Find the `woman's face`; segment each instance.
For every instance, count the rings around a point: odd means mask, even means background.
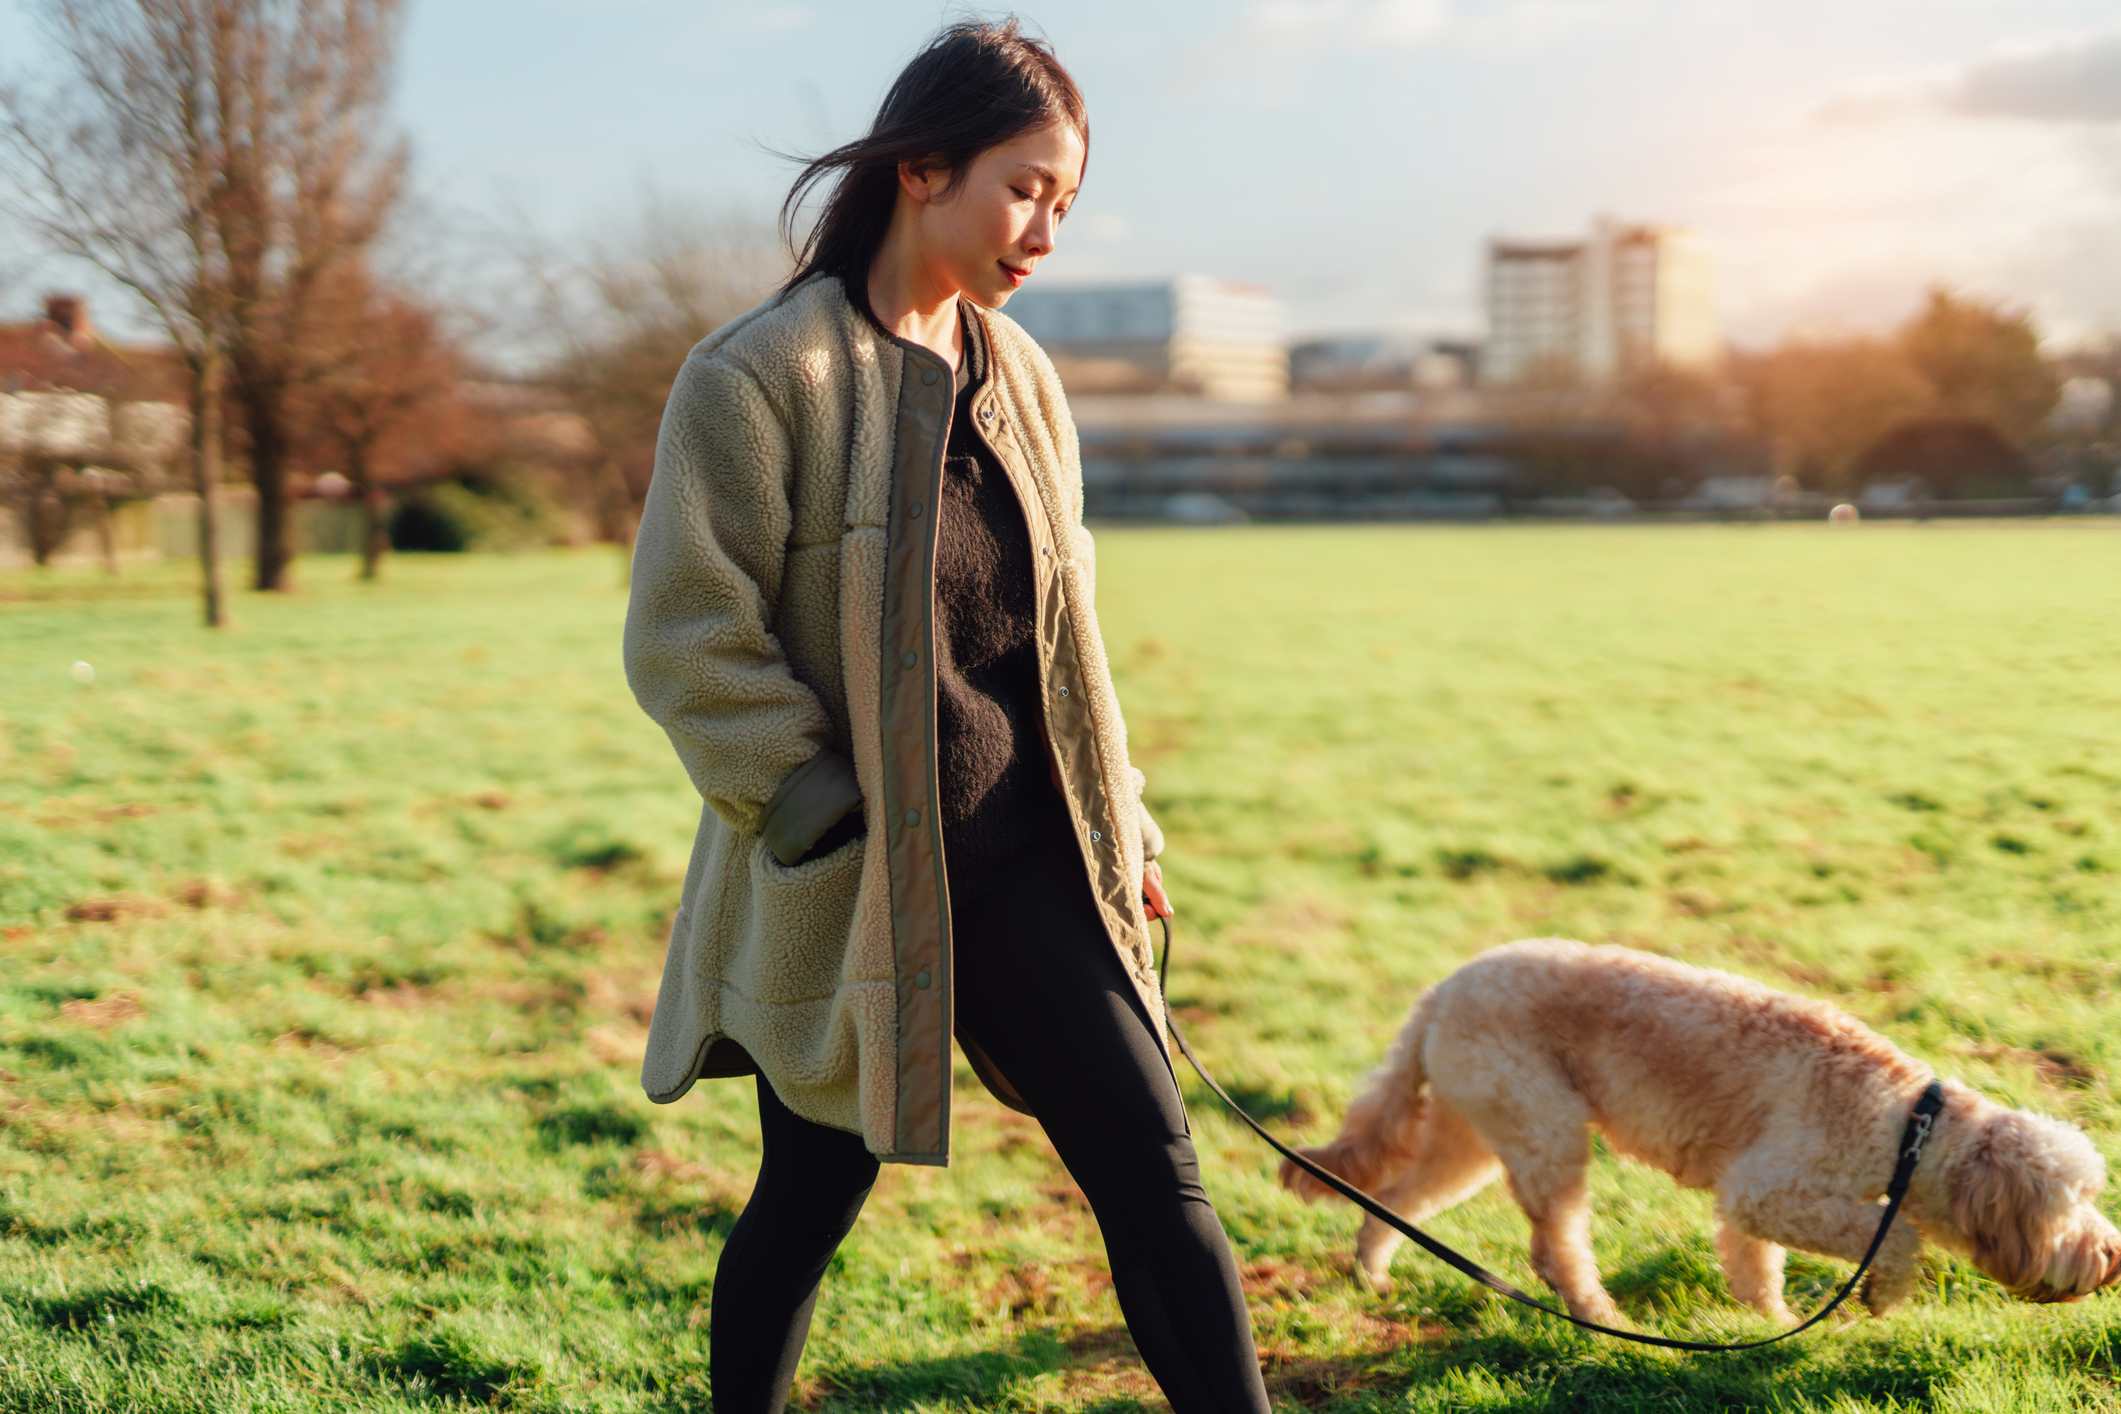
[[[1010,271],[1026,278],[1054,248],[1057,228],[1073,202],[1083,169],[1084,145],[1071,124],[1061,123],[1030,131],[976,154],[956,191],[941,195],[950,174],[938,168],[912,177],[927,194],[920,208],[921,249],[931,277],[986,307],[999,308],[1023,282]]]

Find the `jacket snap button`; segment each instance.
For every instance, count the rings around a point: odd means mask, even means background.
[[[931,976],[928,970],[924,969],[917,973],[914,979],[914,983],[917,988],[925,989],[930,986]]]
[[[1101,842],[1101,833],[1096,830],[1091,830],[1090,837],[1093,843]]]
[[[922,502],[917,500],[910,503],[908,512],[910,517],[918,519],[922,516],[924,507]]]
[[[1052,554],[1052,548],[1049,546],[1042,546],[1042,552],[1045,556],[1050,558]]]
[[[922,375],[922,380],[924,384],[929,385],[936,383],[938,376],[933,369],[924,369]]]
[[[915,666],[918,660],[918,656],[916,652],[912,651],[908,651],[902,654],[902,665],[909,669]]]
[[[903,819],[908,826],[913,826],[919,824],[920,814],[918,809],[910,808],[904,812]]]
[[[994,416],[994,411],[993,406],[989,405],[982,408],[980,412],[980,416],[982,420],[992,420]]]
[[[1064,685],[1059,688],[1059,695],[1063,697],[1069,696],[1069,688]]]

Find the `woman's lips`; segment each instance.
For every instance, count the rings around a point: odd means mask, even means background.
[[[1002,269],[1009,280],[1012,288],[1021,286],[1027,277],[1027,273],[1021,273],[1004,263],[998,261],[997,266]]]

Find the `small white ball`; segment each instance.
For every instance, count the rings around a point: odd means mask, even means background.
[[[1860,518],[1860,513],[1857,507],[1850,503],[1841,503],[1834,506],[1829,513],[1829,521],[1835,524],[1857,522]]]
[[[94,681],[95,673],[93,666],[89,662],[76,660],[71,666],[71,674],[74,680],[82,684],[89,684]]]

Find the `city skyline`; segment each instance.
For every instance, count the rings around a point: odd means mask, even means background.
[[[1083,85],[1092,117],[1091,157],[1079,206],[1041,277],[1057,284],[1195,273],[1265,286],[1283,303],[1290,340],[1361,331],[1482,336],[1482,259],[1490,239],[1569,238],[1598,214],[1696,232],[1716,263],[1718,323],[1733,345],[1757,345],[1792,334],[1883,329],[1911,311],[1932,281],[2028,308],[2056,344],[2121,327],[2121,29],[2090,1],[1877,0],[1854,17],[1822,1],[1656,0],[1261,0],[1241,6],[1175,5],[1148,12],[1100,2],[1017,8],[1029,31],[1046,35]],[[396,112],[414,143],[419,188],[489,217],[517,207],[555,238],[592,234],[633,213],[641,186],[734,215],[770,220],[796,168],[764,149],[814,153],[860,133],[895,68],[943,21],[1009,11],[917,4],[683,4],[633,0],[592,13],[575,0],[528,0],[512,6],[410,6]],[[35,50],[25,4],[0,0],[0,65],[14,72]],[[95,281],[80,281],[113,330],[134,327]]]

